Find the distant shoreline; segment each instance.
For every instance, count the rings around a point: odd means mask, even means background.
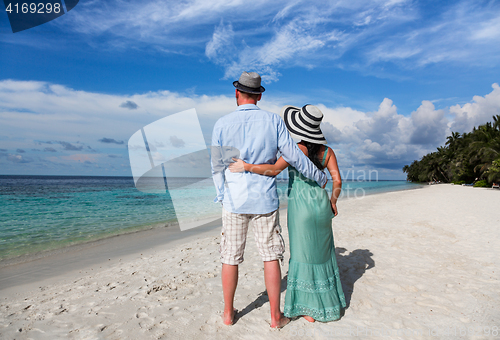
[[[91,175],[93,176],[87,175],[21,175],[17,174],[13,175],[9,174],[0,174],[0,178],[4,177],[33,178],[44,178],[48,177],[61,178],[120,178],[122,179],[127,178],[132,180],[135,178],[132,176],[117,176],[95,175]],[[410,182],[405,179],[386,179],[370,180],[366,180],[360,181],[346,178],[341,180],[344,182],[370,182],[387,181]],[[173,178],[183,178],[204,179],[208,179],[205,177],[170,177]],[[276,179],[280,182],[286,181],[289,179]],[[161,177],[150,177],[153,178],[163,178]]]

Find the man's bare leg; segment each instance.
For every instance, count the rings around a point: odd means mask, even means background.
[[[280,306],[281,284],[281,271],[278,259],[273,261],[268,261],[264,262],[264,270],[265,282],[270,304],[271,316],[271,328],[280,328],[284,326],[291,321],[287,318],[281,313]]]
[[[224,311],[223,320],[224,324],[229,325],[233,324],[234,318],[234,309],[233,304],[235,292],[237,286],[238,278],[238,265],[234,265],[222,264],[222,284],[224,300]]]

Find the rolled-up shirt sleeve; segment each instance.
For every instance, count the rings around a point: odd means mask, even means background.
[[[225,169],[222,157],[222,145],[220,139],[220,130],[215,127],[214,128],[212,136],[211,157],[211,163],[212,175],[216,190],[217,195],[214,200],[214,203],[222,202],[224,198],[224,188],[225,182],[224,171]]]
[[[278,148],[281,153],[284,160],[295,168],[306,177],[317,182],[322,188],[328,180],[325,173],[317,168],[301,150],[297,146],[286,129],[285,123],[280,119],[278,126]]]

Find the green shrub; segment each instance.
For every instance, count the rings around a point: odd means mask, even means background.
[[[452,182],[453,184],[458,185],[466,184],[466,182],[462,180],[460,181],[454,181]]]
[[[477,187],[489,187],[489,186],[486,180],[480,180],[473,184],[475,185],[472,186]]]

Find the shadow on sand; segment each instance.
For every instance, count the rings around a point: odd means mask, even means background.
[[[354,283],[363,276],[366,270],[373,268],[376,262],[372,259],[373,253],[366,249],[357,249],[344,255],[342,255],[348,251],[344,248],[336,248],[336,256],[339,269],[342,286],[345,297],[347,308],[349,308],[352,295],[354,288]]]
[[[343,292],[344,292],[347,308],[349,308],[355,282],[364,275],[365,272],[375,266],[375,261],[372,259],[373,253],[366,249],[357,249],[348,253],[347,249],[343,248],[336,248],[336,257],[339,269]],[[265,303],[270,302],[266,291],[262,291],[255,300],[250,303],[242,310],[237,313],[234,322],[236,323],[238,319],[249,313],[253,310],[262,307]],[[281,291],[282,293],[286,291],[288,275],[285,275],[281,281]]]
[[[243,310],[239,311],[238,312],[235,318],[234,323],[236,323],[238,319],[244,316],[249,313],[253,310],[262,307],[265,303],[269,302],[269,300],[266,289],[262,292],[260,292],[257,298],[246,306]],[[286,292],[287,280],[288,275],[286,275],[282,278],[281,283],[281,293]]]

